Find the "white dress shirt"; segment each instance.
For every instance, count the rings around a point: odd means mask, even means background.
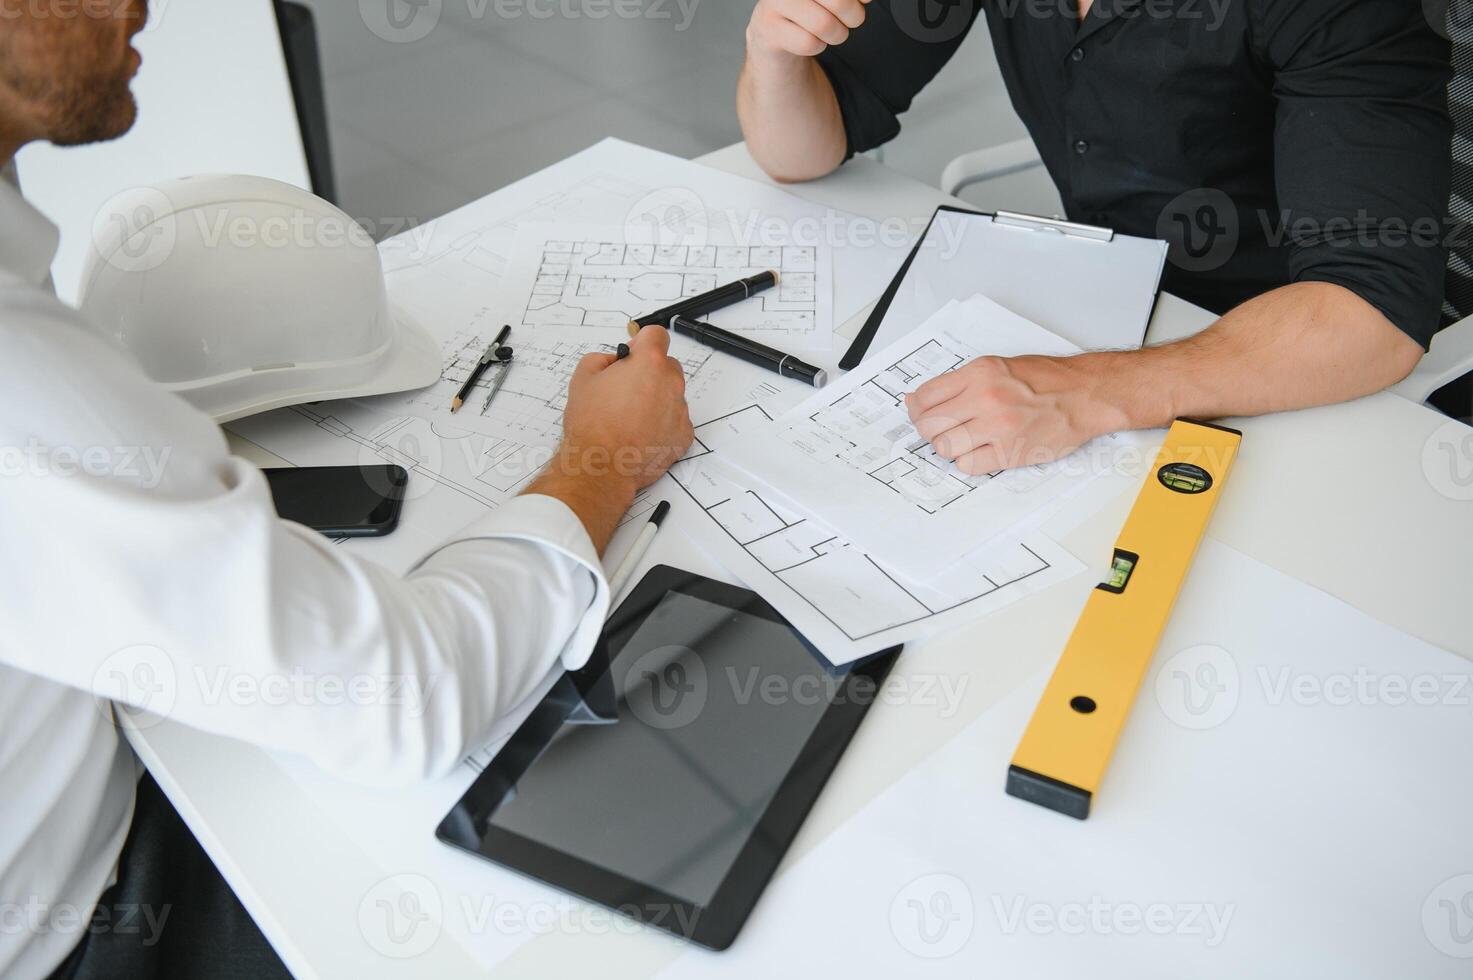
[[[230,455],[220,430],[205,416],[148,380],[130,360],[49,293],[48,269],[58,240],[55,227],[0,180],[0,795],[0,977],[45,977],[83,936],[95,903],[112,879],[132,814],[137,765],[98,692],[116,696],[194,727],[309,757],[331,772],[360,781],[401,782],[447,773],[560,658],[569,669],[582,665],[604,620],[609,598],[599,559],[582,524],[562,502],[546,496],[519,496],[467,528],[404,577],[363,561],[302,526],[278,520],[260,470]]]

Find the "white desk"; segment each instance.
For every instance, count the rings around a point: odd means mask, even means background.
[[[1445,421],[1435,413],[1387,393],[1346,405],[1245,422],[1245,448],[1209,536],[1339,598],[1393,627],[1473,658],[1473,615],[1467,567],[1473,556],[1473,504],[1446,491],[1426,450]],[[441,941],[414,958],[390,959],[373,950],[358,929],[359,902],[384,876],[404,871],[392,854],[369,855],[326,825],[312,799],[262,751],[165,722],[132,737],[137,750],[291,968],[301,978],[454,977],[481,974],[472,957],[454,942]],[[775,888],[798,857],[811,852],[846,819],[954,739],[965,723],[980,718],[1055,659],[1090,583],[1082,576],[985,620],[977,628],[906,651],[906,662],[916,669],[962,669],[976,662],[979,635],[1009,656],[989,658],[986,682],[970,686],[966,710],[949,719],[874,707],[851,754],[840,765],[779,875]],[[494,975],[567,977],[596,968],[603,977],[653,976],[678,954],[675,941],[658,938],[609,945],[595,934],[543,937]],[[790,189],[825,204],[875,217],[925,215],[945,199],[938,191],[859,159],[828,179]],[[1101,513],[1066,531],[1051,528],[1063,545],[1082,556],[1105,555],[1131,502],[1127,493]],[[1149,334],[1156,340],[1185,335],[1211,322],[1208,313],[1163,296]],[[703,158],[708,164],[748,176],[761,176],[740,144]],[[856,317],[841,331],[851,335],[863,318]]]

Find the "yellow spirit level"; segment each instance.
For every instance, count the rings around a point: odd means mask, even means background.
[[[1008,768],[1007,793],[1080,819],[1086,818],[1116,743],[1239,447],[1241,432],[1210,423],[1180,418],[1174,422],[1119,536],[1107,578],[1092,592]]]

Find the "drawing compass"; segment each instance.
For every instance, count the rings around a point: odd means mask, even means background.
[[[509,324],[503,326],[497,336],[487,347],[453,399],[451,405],[452,414],[458,411],[469,396],[470,392],[489,366],[499,363],[502,359],[501,355],[504,351],[508,360],[512,349],[503,346],[509,336],[511,328]]]
[[[511,347],[502,345],[497,348],[492,362],[496,368],[496,375],[491,384],[481,410],[483,416],[488,409],[494,397],[504,384],[513,362],[514,352]]]

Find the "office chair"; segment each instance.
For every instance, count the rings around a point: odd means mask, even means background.
[[[1408,377],[1389,390],[1416,402],[1428,402],[1447,414],[1464,419],[1473,418],[1473,308],[1473,0],[1426,0],[1424,8],[1443,22],[1437,26],[1452,42],[1454,75],[1449,85],[1449,106],[1454,122],[1452,191],[1447,212],[1450,247],[1443,312],[1443,328],[1433,339],[1430,350]],[[973,185],[1042,168],[1043,163],[1031,139],[1023,139],[966,153],[952,159],[943,170],[939,185],[942,191],[953,196]]]

